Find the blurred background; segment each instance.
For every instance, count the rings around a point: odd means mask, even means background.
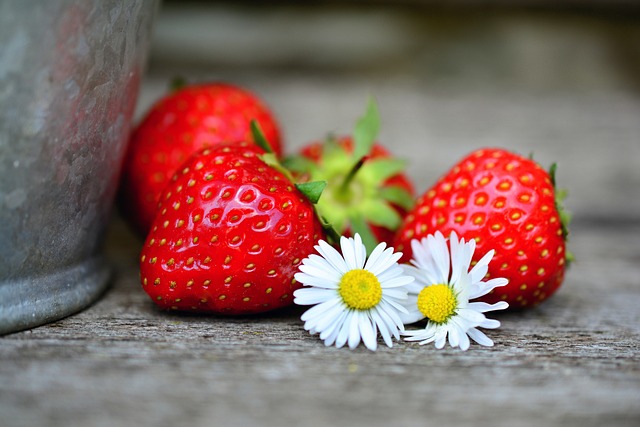
[[[364,110],[368,96],[377,98],[382,119],[380,141],[398,156],[409,160],[408,171],[421,193],[461,157],[481,146],[500,146],[535,158],[545,167],[557,161],[559,186],[570,189],[567,205],[578,222],[604,224],[634,222],[640,219],[640,36],[640,2],[617,0],[518,0],[473,1],[469,0],[345,1],[192,1],[164,0],[158,16],[148,68],[136,114],[139,120],[151,103],[166,92],[170,80],[178,75],[190,81],[223,80],[242,85],[259,94],[278,115],[289,152],[330,132],[347,133]]]

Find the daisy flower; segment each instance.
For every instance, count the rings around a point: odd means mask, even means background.
[[[407,311],[401,303],[407,296],[406,286],[414,280],[411,276],[406,275],[397,262],[403,253],[394,253],[393,248],[387,248],[382,242],[366,258],[366,249],[359,234],[355,234],[353,238],[340,237],[340,246],[342,254],[321,239],[315,248],[319,255],[313,254],[303,260],[295,279],[306,286],[294,292],[294,303],[301,305],[314,305],[300,317],[305,322],[304,328],[312,334],[318,333],[326,346],[334,345],[339,348],[348,343],[349,348],[354,349],[362,341],[367,348],[373,351],[377,349],[378,330],[388,348],[392,346],[392,336],[398,339],[404,328],[400,313],[407,314]]]
[[[439,231],[420,240],[412,240],[411,245],[413,252],[412,265],[404,265],[405,273],[415,278],[414,282],[407,286],[408,296],[404,303],[408,313],[400,315],[405,324],[413,323],[425,318],[427,322],[425,329],[407,331],[403,333],[406,341],[419,341],[420,345],[434,342],[437,349],[443,348],[448,338],[449,344],[462,350],[468,350],[470,343],[469,338],[484,346],[493,346],[493,341],[476,328],[498,328],[501,322],[491,319],[487,319],[483,313],[507,308],[508,304],[503,301],[493,304],[469,301],[486,294],[497,287],[506,285],[509,281],[504,278],[494,278],[483,282],[488,269],[488,265],[494,254],[493,250],[488,252],[470,271],[469,269],[475,248],[475,239],[467,242],[463,239],[458,240],[456,233],[452,232],[448,241]]]

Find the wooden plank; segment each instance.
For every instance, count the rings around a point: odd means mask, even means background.
[[[457,425],[564,426],[636,425],[640,418],[639,310],[640,249],[633,238],[640,229],[577,227],[572,238],[578,259],[557,295],[532,311],[498,315],[503,324],[500,329],[487,332],[497,344],[493,349],[474,346],[466,352],[400,343],[373,353],[361,347],[355,350],[328,348],[302,328],[300,307],[261,316],[231,318],[169,314],[158,311],[138,285],[136,257],[141,243],[117,220],[111,231],[108,252],[117,268],[113,289],[93,307],[73,317],[40,328],[0,338],[0,412],[6,425],[101,426],[115,423],[156,426],[200,425],[311,426],[334,425],[405,426],[435,424]]]

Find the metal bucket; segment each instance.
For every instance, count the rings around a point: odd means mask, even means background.
[[[58,0],[36,1],[0,0],[0,334],[31,328],[75,313],[96,300],[107,287],[110,271],[101,249],[113,202],[139,86],[149,47],[152,23],[158,6],[157,0]]]

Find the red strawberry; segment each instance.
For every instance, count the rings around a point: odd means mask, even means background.
[[[353,136],[345,136],[312,143],[302,148],[298,155],[285,160],[285,164],[298,175],[301,180],[326,181],[327,185],[317,205],[318,213],[323,217],[341,234],[348,235],[356,232],[360,234],[369,252],[381,241],[391,245],[396,230],[400,225],[403,217],[413,204],[414,190],[412,183],[403,172],[405,163],[395,158],[381,145],[375,141],[379,125],[379,119],[375,103],[370,103],[367,113],[357,123]]]
[[[396,250],[404,252],[403,261],[409,261],[412,255],[410,242],[440,230],[446,237],[453,231],[467,240],[476,239],[475,262],[492,249],[496,251],[488,270],[488,277],[506,277],[510,283],[479,299],[491,303],[502,300],[507,301],[512,309],[533,306],[550,297],[560,286],[563,280],[568,257],[565,247],[567,215],[563,214],[559,204],[561,194],[555,192],[554,168],[550,174],[533,161],[502,149],[487,148],[473,152],[440,178],[436,184],[418,199],[415,207],[405,219],[395,241]]]
[[[211,83],[186,86],[168,95],[156,103],[132,133],[124,169],[119,201],[126,218],[143,234],[147,232],[156,213],[159,195],[175,172],[190,155],[199,150],[223,142],[252,141],[250,122],[255,119],[259,123],[276,154],[280,155],[282,151],[279,129],[273,115],[262,101],[245,89],[224,83]]]
[[[293,300],[293,291],[300,287],[293,277],[302,260],[311,253],[318,239],[324,238],[323,230],[311,203],[282,172],[267,164],[260,148],[248,143],[220,144],[195,154],[174,177],[161,196],[158,213],[142,250],[140,266],[143,288],[160,308],[229,314],[258,313],[290,305]]]

